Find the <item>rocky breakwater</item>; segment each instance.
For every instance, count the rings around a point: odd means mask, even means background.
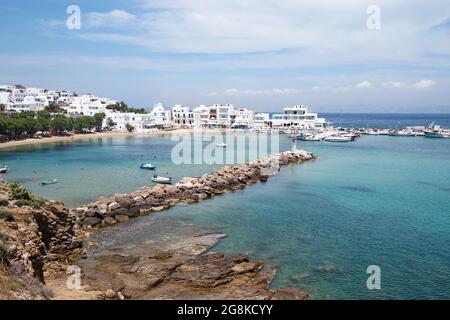
[[[187,177],[182,179],[174,185],[158,185],[152,188],[146,186],[130,194],[120,194],[107,198],[103,197],[84,207],[77,208],[73,212],[79,224],[86,227],[94,227],[111,225],[154,212],[158,212],[171,207],[181,202],[186,203],[192,203],[219,195],[232,190],[242,189],[259,181],[264,182],[271,176],[277,173],[280,168],[289,164],[315,159],[314,154],[301,150],[287,151],[266,157],[262,159],[237,166],[226,166],[212,173],[193,178]]]

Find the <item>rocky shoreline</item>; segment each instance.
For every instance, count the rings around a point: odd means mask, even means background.
[[[54,201],[46,201],[35,207],[36,199],[31,198],[25,203],[14,195],[9,184],[0,181],[0,198],[3,215],[8,218],[0,218],[0,256],[5,263],[0,271],[0,299],[49,299],[52,295],[43,284],[50,282],[64,288],[67,275],[63,274],[69,264],[81,265],[83,272],[83,287],[78,294],[69,294],[71,298],[93,298],[82,293],[95,292],[95,298],[106,299],[234,299],[238,297],[242,299],[307,299],[308,295],[297,288],[280,289],[275,291],[269,290],[269,285],[275,274],[275,270],[269,270],[260,262],[251,262],[246,255],[227,256],[209,251],[224,235],[200,235],[156,244],[151,254],[143,255],[124,252],[89,256],[89,250],[84,248],[93,229],[113,225],[140,216],[167,209],[179,203],[194,203],[230,191],[244,188],[259,181],[264,182],[284,165],[315,159],[313,154],[303,151],[287,151],[235,167],[224,167],[212,173],[193,178],[185,178],[174,185],[159,185],[152,188],[144,187],[133,193],[117,195],[107,198],[103,197],[84,207],[70,210],[62,204]],[[56,299],[65,298],[56,294]]]

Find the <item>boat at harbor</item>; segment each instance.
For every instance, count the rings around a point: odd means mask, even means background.
[[[0,169],[0,174],[5,173],[7,172],[8,168],[7,166],[1,166]]]
[[[146,164],[142,163],[140,166],[140,169],[149,170],[155,170],[156,168],[157,167],[151,164],[152,163],[148,163]]]
[[[349,137],[341,136],[337,135],[333,135],[325,138],[324,141],[329,142],[350,142],[353,140]]]
[[[424,131],[425,137],[430,138],[450,138],[450,130],[446,130],[439,127],[441,126],[436,125],[433,123],[431,123]]]
[[[302,133],[296,136],[297,140],[304,141],[322,141],[322,140],[319,136],[311,134],[306,134]]]
[[[49,180],[43,181],[42,180],[41,185],[52,185],[58,183],[58,180],[56,179],[51,179],[53,180]]]
[[[161,184],[172,184],[172,180],[173,181],[172,177],[166,177],[155,175],[153,175],[152,180],[153,182]]]

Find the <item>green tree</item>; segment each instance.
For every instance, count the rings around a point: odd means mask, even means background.
[[[68,129],[68,119],[65,115],[61,115],[57,114],[58,115],[55,115],[51,122],[51,127],[55,130],[57,134],[62,135],[64,131]]]
[[[58,104],[54,102],[50,102],[48,106],[46,106],[44,110],[49,113],[57,114],[58,113],[66,114],[67,113],[66,110],[62,109]]]
[[[112,118],[108,118],[107,121],[107,125],[110,130],[117,124],[113,121],[113,120]]]
[[[106,115],[103,113],[98,113],[94,115],[93,119],[94,125],[96,129],[96,131],[102,131],[103,121]]]
[[[128,123],[127,122],[126,127],[127,131],[130,133],[132,133],[135,129],[136,128],[132,125]]]

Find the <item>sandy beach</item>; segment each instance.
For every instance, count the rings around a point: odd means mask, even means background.
[[[134,133],[110,131],[88,134],[76,134],[69,136],[56,136],[41,138],[31,138],[22,140],[18,140],[10,141],[4,143],[0,143],[0,150],[22,146],[44,144],[48,143],[63,142],[69,142],[74,141],[96,139],[100,138],[121,137],[132,136],[136,137],[155,136],[179,134],[192,133],[197,130],[201,131],[205,133],[210,133],[237,132],[233,129],[198,129],[190,128],[188,129],[178,129],[167,131],[158,131],[142,133],[143,132],[138,133],[134,132]]]
[[[181,134],[189,132],[192,132],[193,129],[178,129],[170,131],[159,131],[143,133],[114,132],[109,131],[89,134],[75,134],[71,136],[56,136],[41,138],[33,138],[21,140],[9,141],[4,143],[0,143],[0,150],[20,146],[34,145],[50,143],[61,142],[69,142],[74,141],[94,139],[103,138],[118,137],[133,136],[151,136],[173,134]]]

